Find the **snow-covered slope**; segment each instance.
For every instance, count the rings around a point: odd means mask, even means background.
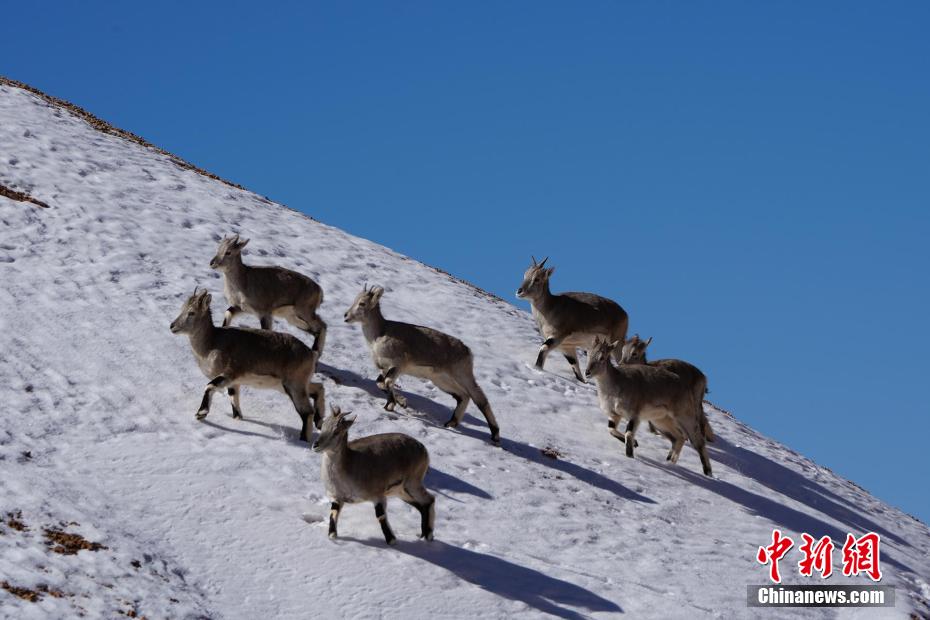
[[[0,196],[0,474],[0,592],[0,615],[11,617],[115,616],[261,618],[331,617],[609,616],[623,611],[634,617],[748,617],[745,585],[765,582],[767,571],[753,559],[774,528],[844,538],[846,533],[880,532],[885,582],[897,586],[897,608],[879,611],[767,610],[765,616],[906,616],[913,611],[929,615],[930,533],[925,525],[718,410],[707,407],[719,440],[711,447],[716,479],[703,478],[695,452],[686,446],[678,466],[665,465],[666,440],[642,432],[636,460],[626,459],[598,409],[594,388],[573,381],[568,366],[553,357],[549,373],[531,369],[539,339],[529,314],[420,263],[189,169],[154,149],[99,131],[70,112],[14,85],[0,83],[0,183],[50,205],[46,209]],[[245,420],[233,421],[226,399],[217,398],[206,422],[194,421],[204,383],[184,337],[171,335],[167,326],[196,284],[212,289],[217,320],[223,311],[222,283],[207,266],[220,236],[233,231],[251,238],[245,261],[288,266],[315,277],[326,290],[322,313],[330,328],[321,370],[329,401],[359,414],[352,436],[388,431],[408,432],[429,447],[433,467],[427,483],[437,495],[436,542],[417,541],[418,515],[404,504],[391,502],[388,510],[400,544],[386,548],[370,505],[349,506],[343,511],[338,542],[326,537],[328,503],[320,483],[319,457],[296,440],[298,418],[284,395],[245,389],[242,399]],[[342,315],[364,282],[386,286],[382,305],[387,316],[433,326],[461,337],[474,351],[477,376],[495,408],[504,439],[502,449],[489,445],[487,428],[473,405],[460,432],[442,429],[452,400],[427,382],[402,378],[410,409],[386,414],[359,326],[344,324]],[[108,548],[61,555],[47,544],[49,527],[74,533]],[[792,556],[782,564],[787,583],[817,583],[799,577]],[[36,603],[12,594],[15,587],[35,591]],[[555,460],[540,453],[547,446],[562,454]],[[513,265],[515,284],[524,265]]]

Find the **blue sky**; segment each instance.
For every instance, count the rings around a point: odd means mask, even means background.
[[[712,400],[752,425],[928,522],[926,437],[930,436],[930,411],[926,394],[930,250],[930,3],[789,2],[533,2],[276,4],[266,3],[12,3],[3,8],[6,27],[0,42],[0,72],[75,103],[197,164],[322,220],[454,273],[523,307],[512,295],[532,254],[552,257],[554,290],[589,290],[618,300],[631,314],[631,331],[654,336],[654,356],[687,358],[709,374]]]

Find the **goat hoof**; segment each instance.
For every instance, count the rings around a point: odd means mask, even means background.
[[[453,418],[446,422],[444,425],[445,428],[455,428],[458,424],[458,422]]]
[[[407,402],[405,398],[403,397],[397,396],[399,397],[395,397],[395,401],[399,406],[403,408],[407,408]]]
[[[384,408],[386,411],[393,412],[395,407],[395,403],[392,401],[390,401],[385,404]]]
[[[335,532],[331,532],[328,536],[330,539],[334,540],[337,538],[337,534]]]
[[[390,546],[395,546],[396,544],[396,538],[393,538],[386,541],[386,544]]]
[[[198,420],[202,420],[206,417],[208,412],[205,410],[200,410],[195,414],[195,418]]]
[[[434,536],[431,532],[420,536],[421,539],[426,541],[430,541],[434,540]]]

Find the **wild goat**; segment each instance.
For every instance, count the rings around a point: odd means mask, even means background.
[[[548,257],[538,264],[533,257],[533,263],[525,273],[523,282],[516,292],[517,298],[525,298],[530,302],[533,316],[536,320],[544,340],[536,360],[536,367],[541,370],[550,351],[555,350],[561,351],[571,366],[577,379],[582,382],[586,382],[577,361],[577,349],[590,351],[594,336],[601,336],[610,341],[624,342],[628,326],[628,316],[624,309],[612,300],[594,294],[581,292],[571,292],[551,294],[548,282],[555,268],[545,268]],[[619,352],[615,352],[615,356],[619,357]]]
[[[667,370],[643,364],[626,364],[615,367],[609,359],[620,343],[612,343],[596,338],[586,371],[587,376],[596,379],[600,407],[615,425],[622,417],[629,420],[623,439],[627,456],[632,458],[634,454],[635,433],[641,421],[653,422],[658,429],[673,439],[673,446],[666,459],[675,463],[687,436],[699,454],[705,475],[712,476],[711,464],[706,450],[705,439],[701,431],[694,401],[693,389],[677,375]],[[610,433],[619,438],[619,433],[614,427]]]
[[[209,414],[212,393],[226,388],[231,399],[234,419],[242,417],[239,401],[240,386],[247,385],[256,387],[281,389],[288,395],[301,418],[302,423],[300,439],[309,442],[311,430],[307,427],[310,416],[319,429],[324,411],[324,386],[311,381],[319,354],[290,334],[246,328],[216,327],[213,322],[210,305],[211,295],[206,291],[195,291],[182,306],[180,314],[170,325],[172,333],[187,333],[200,370],[210,379],[195,418],[202,420]]]
[[[306,331],[314,336],[313,350],[322,353],[326,332],[326,325],[317,312],[323,300],[323,290],[314,280],[297,272],[274,266],[250,266],[243,263],[241,253],[249,240],[241,240],[237,234],[232,237],[224,237],[220,243],[216,254],[210,263],[210,267],[223,273],[225,282],[224,291],[229,306],[224,315],[223,327],[229,326],[236,315],[243,312],[258,316],[262,329],[271,330],[273,323],[273,316],[280,316],[299,329]]]
[[[380,373],[375,383],[389,395],[384,409],[392,412],[396,404],[406,408],[406,399],[395,390],[395,382],[400,375],[407,374],[430,380],[436,387],[452,396],[456,401],[454,412],[445,427],[455,427],[461,422],[470,399],[474,400],[484,416],[490,429],[492,442],[499,443],[499,428],[489,402],[474,377],[472,353],[466,345],[456,338],[431,328],[384,319],[380,306],[380,300],[384,292],[383,287],[364,287],[345,314],[345,322],[360,322],[374,362]]]
[[[647,361],[646,356],[647,347],[652,341],[652,337],[642,341],[637,333],[629,340],[622,344],[620,362],[622,364],[645,364],[671,371],[692,387],[695,402],[698,408],[699,422],[702,433],[706,441],[713,442],[715,437],[703,408],[703,402],[704,396],[707,392],[707,379],[703,372],[695,366],[682,360],[674,359],[667,359]]]
[[[387,544],[393,545],[397,540],[388,523],[386,511],[388,497],[397,496],[417,509],[421,515],[421,539],[433,540],[435,497],[424,488],[423,480],[429,468],[429,454],[423,444],[408,435],[397,433],[377,434],[348,442],[347,434],[356,417],[341,413],[339,407],[332,407],[332,415],[325,420],[320,433],[313,445],[314,451],[323,453],[321,468],[323,482],[332,501],[329,524],[329,538],[336,538],[338,519],[344,503],[372,502]]]

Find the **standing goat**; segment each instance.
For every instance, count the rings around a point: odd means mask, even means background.
[[[453,428],[461,422],[470,399],[475,401],[485,418],[490,429],[492,442],[499,443],[499,428],[489,402],[474,377],[472,353],[466,345],[456,338],[431,328],[384,319],[380,307],[380,300],[384,292],[382,287],[365,288],[359,293],[351,307],[345,313],[345,322],[360,322],[374,362],[380,372],[376,382],[389,396],[384,408],[392,412],[396,404],[406,408],[406,399],[395,390],[395,382],[400,375],[407,374],[429,380],[441,390],[453,396],[457,403],[452,416],[444,426]]]
[[[704,396],[707,392],[707,378],[703,372],[695,366],[682,360],[674,359],[667,359],[647,361],[646,356],[647,347],[652,341],[652,336],[643,341],[637,334],[622,345],[620,361],[621,364],[647,364],[651,366],[665,369],[677,375],[686,383],[692,387],[695,402],[698,408],[699,424],[703,435],[706,441],[712,442],[716,439],[703,408],[703,402]]]
[[[598,335],[610,341],[624,342],[628,326],[628,316],[624,309],[612,300],[594,294],[581,292],[550,293],[549,280],[555,268],[545,268],[547,258],[538,264],[533,257],[533,265],[525,272],[523,282],[516,292],[517,297],[528,299],[544,340],[536,360],[536,367],[542,371],[546,359],[551,350],[560,350],[570,364],[577,379],[582,382],[586,382],[577,361],[577,349],[590,351],[593,339]]]
[[[313,446],[314,451],[323,453],[321,468],[323,482],[332,502],[329,523],[329,538],[336,538],[338,519],[344,503],[372,502],[387,544],[392,545],[397,541],[386,518],[387,497],[398,496],[421,513],[421,539],[433,540],[435,497],[424,488],[423,480],[429,468],[429,455],[422,443],[407,435],[399,433],[377,434],[348,442],[347,434],[356,417],[341,413],[338,407],[332,407],[332,416],[326,418],[319,435]]]
[[[223,272],[225,281],[224,290],[229,306],[224,316],[223,327],[229,326],[236,315],[243,312],[255,315],[259,318],[262,329],[271,330],[273,323],[273,316],[280,316],[299,329],[306,331],[314,336],[313,350],[322,353],[326,332],[326,325],[317,312],[323,300],[323,290],[314,280],[297,272],[276,266],[250,266],[243,263],[241,253],[249,240],[241,240],[237,234],[232,237],[224,237],[220,243],[216,254],[210,263],[210,268]]]
[[[610,343],[596,338],[586,371],[587,376],[596,379],[600,407],[615,425],[622,417],[629,420],[623,439],[625,443],[626,455],[632,458],[634,454],[635,433],[641,421],[653,422],[657,428],[671,438],[674,442],[667,459],[675,463],[687,437],[699,454],[705,475],[712,476],[711,464],[707,454],[704,436],[701,431],[692,388],[677,375],[667,370],[643,364],[626,364],[616,367],[610,362],[611,354],[619,347],[619,342]],[[611,433],[619,438],[619,432],[612,428]]]
[[[211,295],[205,291],[195,292],[183,305],[180,313],[170,326],[172,333],[187,333],[200,370],[210,379],[195,418],[203,420],[209,412],[213,392],[226,389],[231,399],[234,419],[242,417],[239,405],[240,385],[281,389],[288,395],[301,418],[302,423],[300,439],[309,442],[311,430],[307,425],[311,415],[317,427],[321,426],[324,409],[324,386],[311,381],[319,354],[290,334],[246,328],[218,327],[214,325],[210,309]]]

